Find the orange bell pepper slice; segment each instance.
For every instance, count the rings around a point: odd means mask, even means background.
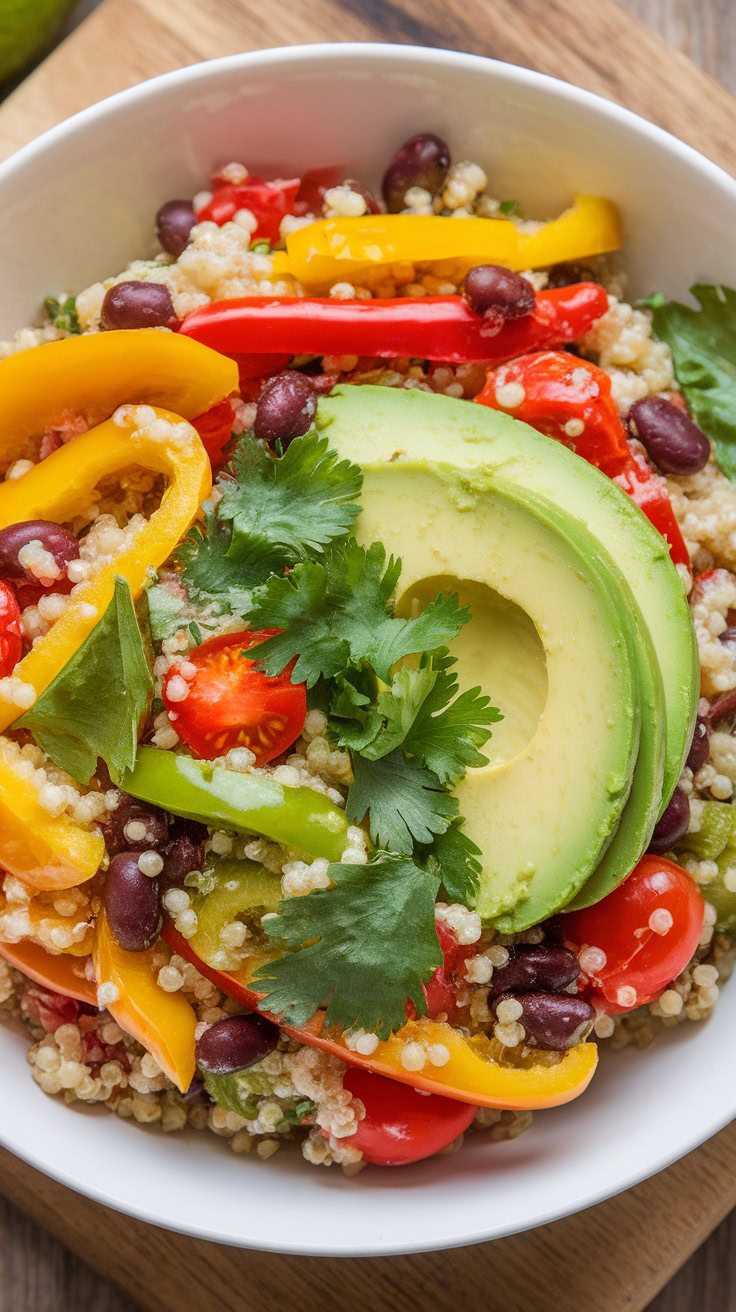
[[[44,344],[17,353],[0,362],[0,464],[5,467],[24,455],[28,438],[40,435],[47,426],[59,421],[64,411],[81,412],[91,425],[107,418],[122,404],[147,404],[173,410],[184,418],[194,419],[238,389],[238,367],[230,360],[194,342],[160,329],[139,329],[87,334]]]
[[[154,963],[155,947],[143,952],[128,952],[118,945],[110,929],[104,909],[97,920],[93,957],[98,985],[111,983],[118,989],[118,999],[105,1005],[120,1027],[142,1044],[154,1057],[164,1072],[183,1094],[188,1089],[196,1070],[194,1033],[197,1020],[194,1010],[181,992],[166,992],[157,982],[158,967]]]
[[[9,964],[40,985],[54,992],[67,996],[97,1007],[96,984],[86,978],[84,971],[87,958],[73,957],[65,954],[53,955],[37,944],[26,940],[15,944],[0,942],[0,954]]]
[[[322,1033],[324,1013],[319,1011],[304,1027],[290,1026],[273,1017],[285,1033],[303,1043],[331,1053],[343,1061],[425,1091],[442,1095],[475,1105],[511,1110],[533,1110],[557,1106],[572,1100],[584,1091],[594,1074],[598,1060],[597,1045],[585,1043],[569,1050],[556,1065],[544,1065],[540,1062],[528,1067],[503,1066],[489,1055],[490,1042],[482,1035],[468,1038],[445,1022],[424,1018],[409,1021],[387,1041],[380,1042],[371,1057],[350,1050],[342,1037],[327,1037]],[[238,972],[221,972],[210,967],[197,956],[187,941],[170,924],[166,924],[162,935],[173,950],[191,963],[223,992],[251,1009],[263,1011],[260,994],[249,988],[255,964],[244,964]],[[419,1072],[410,1072],[402,1065],[401,1055],[406,1043],[443,1044],[450,1053],[450,1060],[442,1067],[427,1065]]]

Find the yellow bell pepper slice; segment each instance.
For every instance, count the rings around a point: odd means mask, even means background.
[[[238,389],[238,370],[235,362],[188,338],[157,328],[96,333],[63,339],[19,352],[0,362],[0,465],[5,468],[25,453],[28,438],[40,435],[45,427],[62,419],[64,411],[81,412],[92,426],[109,417],[121,403],[147,404],[172,410],[187,419],[195,418]]]
[[[36,889],[60,890],[78,885],[93,876],[99,868],[105,852],[104,841],[99,833],[84,829],[65,814],[53,818],[40,804],[38,789],[32,780],[16,774],[13,766],[18,763],[14,745],[6,739],[0,739],[0,866]]]
[[[97,1006],[96,985],[85,977],[85,961],[65,954],[53,955],[37,944],[26,940],[11,944],[0,941],[0,955],[12,966],[43,987],[92,1005]]]
[[[380,1041],[371,1056],[364,1056],[349,1048],[343,1036],[323,1029],[325,1012],[318,1012],[304,1027],[295,1027],[274,1018],[286,1034],[309,1046],[316,1046],[350,1064],[423,1090],[481,1106],[512,1110],[536,1110],[561,1105],[579,1096],[589,1084],[597,1066],[598,1052],[595,1043],[584,1043],[568,1050],[559,1061],[548,1064],[549,1053],[531,1051],[527,1062],[518,1066],[497,1061],[501,1045],[481,1034],[469,1037],[445,1022],[424,1018],[409,1021],[387,1041]],[[253,990],[253,974],[265,958],[257,949],[236,971],[218,971],[197,956],[192,943],[181,936],[168,922],[162,933],[171,948],[189,961],[224,993],[252,1009],[262,1010],[262,995]],[[424,1046],[443,1044],[451,1056],[444,1066],[437,1067],[428,1062],[420,1072],[408,1071],[400,1058],[407,1043],[418,1042]]]
[[[451,221],[441,216],[392,214],[321,220],[298,229],[287,237],[288,270],[309,288],[326,287],[340,279],[348,279],[396,264],[429,265],[436,271],[460,276],[470,268],[483,263],[494,263],[516,270],[579,259],[620,248],[622,240],[619,213],[612,200],[579,194],[570,208],[532,234],[523,233],[509,219],[464,218]]]
[[[134,465],[168,476],[169,482],[158,509],[132,539],[130,545],[86,582],[76,586],[66,611],[15,667],[14,677],[32,685],[38,697],[70,659],[103,614],[113,596],[115,576],[125,577],[135,597],[152,571],[162,564],[190,527],[211,487],[211,471],[208,458],[197,432],[178,416],[162,410],[152,411],[152,421],[137,427],[135,407],[70,441],[17,480],[0,484],[0,528],[20,521],[43,517],[61,523],[70,520],[91,502],[92,493],[101,480]],[[0,731],[19,717],[19,707],[0,694]],[[156,425],[163,425],[164,435],[158,434]]]
[[[105,1005],[120,1027],[142,1044],[154,1057],[164,1072],[183,1094],[187,1090],[195,1074],[195,1028],[197,1020],[194,1010],[181,992],[166,992],[157,982],[158,967],[153,960],[161,953],[161,945],[143,952],[129,952],[119,947],[112,934],[104,909],[97,920],[93,958],[98,985],[111,984],[117,989],[118,996],[116,1000]]]

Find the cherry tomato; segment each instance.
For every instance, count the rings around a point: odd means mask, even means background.
[[[343,170],[338,166],[326,166],[307,170],[301,179],[299,187],[292,209],[294,215],[302,217],[308,214],[313,214],[319,218],[322,212],[322,207],[326,191],[339,183],[343,175]]]
[[[300,185],[300,179],[278,179],[267,181],[255,176],[248,176],[243,183],[216,185],[211,200],[197,214],[197,222],[212,221],[221,226],[232,219],[239,210],[246,209],[253,213],[258,225],[252,235],[251,241],[266,240],[273,242],[279,240],[281,220],[290,213]]]
[[[402,1166],[430,1157],[453,1142],[473,1121],[477,1108],[440,1095],[420,1093],[410,1086],[358,1069],[350,1069],[345,1074],[344,1087],[365,1105],[366,1117],[359,1122],[355,1134],[345,1141],[361,1150],[366,1161],[381,1166]]]
[[[236,747],[246,747],[255,753],[257,766],[261,766],[280,754],[299,736],[306,715],[306,697],[304,684],[294,684],[289,680],[294,661],[277,677],[269,677],[256,668],[256,663],[243,656],[243,650],[263,641],[281,630],[262,630],[226,634],[209,640],[189,654],[186,660],[196,667],[196,674],[186,681],[189,690],[183,699],[176,699],[182,690],[181,664],[177,662],[169,668],[163,690],[163,700],[179,735],[198,756],[211,760]],[[171,687],[176,676],[180,682]]]
[[[0,581],[0,677],[9,676],[22,655],[22,640],[20,622],[20,610],[14,591],[7,583]]]
[[[433,1019],[445,1012],[449,1020],[453,1020],[457,1012],[457,995],[465,991],[466,985],[464,978],[467,960],[477,952],[476,945],[466,946],[460,945],[455,935],[447,925],[438,921],[436,925],[437,934],[444,958],[443,965],[437,969],[424,989],[428,1015]]]
[[[692,958],[702,933],[704,918],[704,900],[690,875],[678,866],[660,856],[646,855],[625,881],[599,903],[585,909],[562,916],[559,922],[565,943],[578,953],[585,947],[601,949],[607,959],[600,969],[581,973],[577,987],[595,1006],[609,1014],[624,1012],[653,1001],[681,972]]]

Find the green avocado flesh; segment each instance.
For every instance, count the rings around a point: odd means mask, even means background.
[[[525,425],[493,410],[422,392],[375,387],[344,387],[319,403],[318,423],[340,455],[362,462],[366,476],[357,533],[362,542],[378,538],[404,561],[400,609],[415,600],[425,604],[441,590],[458,590],[475,617],[454,643],[461,687],[480,685],[505,715],[485,750],[491,764],[483,771],[471,771],[457,791],[461,812],[469,821],[466,797],[475,792],[488,817],[484,834],[470,822],[465,827],[487,856],[478,910],[507,933],[525,928],[563,906],[580,907],[598,901],[626,877],[647,847],[652,829],[676,782],[689,744],[698,695],[699,674],[694,634],[685,592],[662,538],[623,492],[581,458]],[[588,787],[588,739],[610,738],[628,713],[625,702],[605,701],[584,731],[578,716],[581,688],[598,680],[598,657],[592,650],[568,686],[571,710],[549,751],[544,810],[532,823],[529,815],[539,799],[522,787],[505,797],[510,810],[500,816],[480,777],[521,758],[548,715],[549,683],[548,631],[508,585],[528,582],[524,571],[537,573],[519,535],[508,534],[503,553],[483,571],[478,564],[487,546],[487,522],[479,509],[472,535],[460,529],[459,502],[501,488],[515,490],[520,503],[583,557],[591,587],[603,593],[617,617],[633,681],[639,743],[617,815],[603,834],[585,830],[576,793]],[[425,487],[424,501],[397,483],[399,474],[431,475],[439,460],[445,485],[453,469],[463,491],[452,502]],[[567,597],[572,570],[568,556],[549,577],[549,602],[562,628],[560,650],[573,658],[567,632]],[[538,824],[540,844],[549,846],[549,860],[524,873],[517,842]],[[561,825],[570,829],[569,868],[555,861]],[[576,758],[575,776],[562,780],[560,762]],[[381,468],[388,479],[380,484],[381,515],[375,513],[376,478]],[[591,838],[600,840],[595,861],[590,860]],[[599,723],[601,709],[610,714],[605,726]],[[505,832],[503,850],[499,846],[499,829]]]
[[[421,391],[372,386],[342,386],[320,401],[317,422],[329,434],[330,445],[342,455],[360,463],[386,461],[394,466],[406,460],[444,461],[465,469],[480,468],[548,498],[560,509],[585,526],[616,564],[633,593],[656,654],[664,690],[666,724],[664,774],[659,808],[660,814],[677,783],[691,740],[699,694],[699,669],[697,648],[686,594],[663,539],[625,493],[585,460],[532,428],[487,407]]]
[[[399,614],[439,591],[453,591],[473,606],[473,617],[456,643],[461,687],[482,686],[507,719],[494,729],[487,766],[469,771],[455,790],[466,833],[484,853],[478,911],[506,929],[524,929],[567,904],[594,871],[617,829],[629,796],[640,741],[641,707],[635,657],[615,567],[586,529],[543,498],[486,473],[407,461],[395,466],[366,464],[357,536],[364,544],[378,539],[403,562]]]

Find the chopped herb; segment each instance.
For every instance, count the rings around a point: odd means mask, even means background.
[[[519,206],[518,200],[515,200],[505,200],[500,202],[498,208],[499,212],[505,216],[509,216],[516,212]]]
[[[272,248],[271,242],[265,239],[260,239],[250,246],[251,253],[256,253],[269,254]]]
[[[435,925],[434,908],[440,877],[395,854],[379,852],[366,865],[334,864],[327,871],[334,887],[282,901],[278,914],[263,924],[268,935],[298,950],[260,967],[255,976],[257,987],[265,992],[264,1006],[293,1025],[304,1025],[321,1005],[326,1004],[325,1026],[339,1025],[349,1030],[360,1026],[384,1039],[406,1022],[406,1002],[411,999],[419,1017],[427,1012],[422,986],[443,962]]]
[[[328,554],[324,563],[299,564],[287,575],[274,577],[255,591],[249,619],[253,628],[278,628],[285,631],[251,648],[250,656],[262,662],[268,675],[279,675],[295,656],[297,660],[291,679],[312,686],[320,677],[332,678],[352,666],[358,668],[366,661],[383,681],[390,681],[392,668],[403,656],[442,646],[453,638],[469,617],[469,610],[460,606],[456,597],[438,597],[416,618],[405,620],[394,617],[390,601],[400,576],[401,562],[391,557],[387,564],[384,546],[375,542],[367,549],[352,541]]]
[[[450,901],[460,903],[472,909],[475,905],[478,893],[481,865],[478,859],[482,852],[462,831],[463,818],[457,817],[444,833],[436,836],[431,847],[426,850],[425,857],[429,868],[437,870]]]
[[[199,625],[192,620],[188,625],[189,632],[196,645],[201,645],[203,641],[203,636]]]
[[[411,854],[415,844],[430,844],[436,834],[445,833],[458,811],[458,800],[443,790],[438,776],[398,749],[386,757],[373,761],[359,754],[353,756],[354,780],[349,790],[346,813],[350,822],[360,824],[368,813],[371,837],[376,846],[407,855]]]
[[[44,304],[49,320],[58,330],[73,334],[79,334],[82,330],[76,310],[76,297],[70,296],[62,301],[50,296],[45,299]]]
[[[248,436],[240,442],[231,465],[219,482],[223,495],[216,512],[220,521],[232,521],[232,542],[229,552],[248,568],[253,569],[256,563],[272,572],[322,553],[326,545],[349,532],[360,511],[356,502],[362,486],[361,468],[329,450],[327,438],[312,431],[291,442],[281,458],[275,460],[254,437]]]
[[[660,308],[666,304],[666,298],[662,292],[655,292],[649,296],[636,300],[634,304],[636,308]]]
[[[128,583],[117,576],[113,597],[105,612],[81,646],[31,708],[12,727],[30,730],[36,742],[54,763],[82,784],[87,784],[96,770],[98,758],[104,759],[114,783],[119,783],[126,768],[132,769],[136,760],[139,724],[149,705],[153,691],[153,681],[145,653],[145,646]]]
[[[697,309],[671,300],[653,309],[653,326],[658,337],[668,343],[672,352],[675,374],[695,420],[714,442],[717,462],[728,478],[736,479],[736,290],[716,285],[696,284],[689,289],[701,308]]]

